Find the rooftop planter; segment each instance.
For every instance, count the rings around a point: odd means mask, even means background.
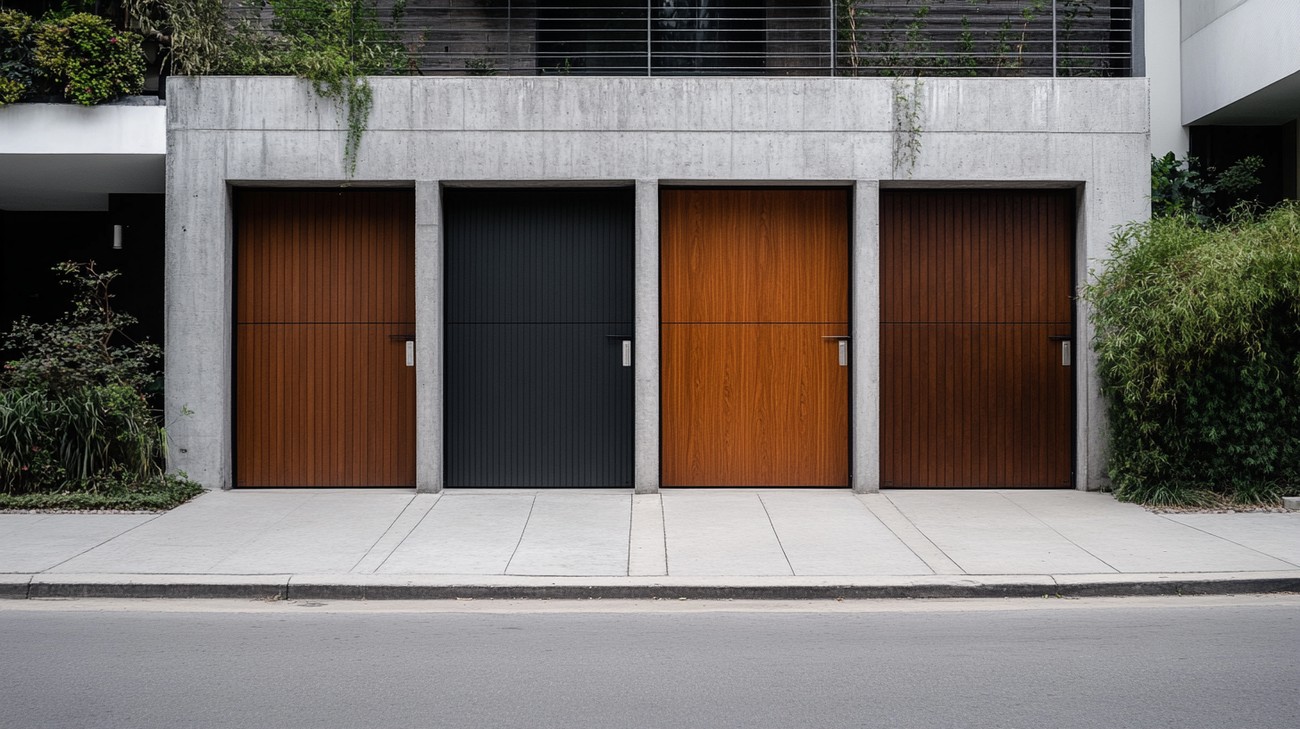
[[[49,14],[37,19],[15,10],[0,10],[0,105],[30,100],[41,101],[64,101],[85,105],[94,105],[128,95],[137,94],[143,89],[146,61],[140,34],[115,29],[107,19],[87,13]]]

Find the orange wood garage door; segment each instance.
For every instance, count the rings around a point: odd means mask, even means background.
[[[1072,480],[1073,388],[1073,191],[904,191],[881,192],[881,264],[882,300],[881,349],[882,486],[890,487],[1070,487]]]
[[[414,368],[407,366],[406,341],[414,336],[414,205],[411,191],[240,191],[236,198],[236,485],[243,487],[414,486]]]
[[[848,367],[840,364],[839,343],[848,333],[849,190],[664,190],[661,196],[662,481],[664,486],[845,486],[849,479]]]

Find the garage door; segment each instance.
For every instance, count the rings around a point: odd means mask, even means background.
[[[414,370],[406,352],[414,333],[414,205],[411,191],[239,191],[235,198],[236,254],[235,484],[242,487],[414,486]]]
[[[632,189],[448,189],[444,195],[446,295],[445,478],[448,487],[565,488],[630,487],[632,482],[633,415],[632,400],[634,193]]]
[[[848,312],[849,190],[801,189],[692,190],[680,189],[661,193],[661,254],[662,480],[664,486],[846,486],[849,480],[848,356]]]
[[[903,191],[881,191],[881,273],[882,295],[881,354],[882,485],[886,487],[1069,487],[1072,482],[1073,404],[1073,191]]]

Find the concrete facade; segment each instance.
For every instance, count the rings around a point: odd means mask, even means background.
[[[423,492],[442,487],[442,269],[439,190],[454,185],[634,185],[637,191],[636,314],[636,492],[657,491],[659,472],[658,280],[658,186],[677,184],[841,185],[854,188],[852,449],[855,491],[879,488],[878,193],[881,186],[1062,187],[1077,190],[1076,279],[1080,284],[1105,256],[1113,228],[1149,215],[1149,111],[1146,79],[926,79],[916,87],[883,79],[627,78],[373,78],[374,109],[351,180],[343,162],[344,125],[333,103],[315,98],[307,81],[270,77],[207,77],[169,79],[167,151],[167,418],[172,439],[171,464],[212,489],[232,484],[232,260],[231,189],[238,186],[404,186],[416,190],[417,360],[417,486]],[[1104,480],[1104,415],[1091,351],[1083,346],[1076,364],[1076,486],[1097,489]],[[900,103],[913,110],[921,145],[914,161],[894,151],[910,130],[896,128]],[[1078,342],[1089,340],[1088,313],[1081,303],[1076,312]]]
[[[1211,3],[1183,0],[1181,30],[1181,112],[1183,124],[1281,123],[1300,116],[1300,45],[1295,42],[1300,29],[1300,4],[1289,0],[1217,0]]]
[[[1144,4],[1143,43],[1144,76],[1151,81],[1151,152],[1159,157],[1172,150],[1179,159],[1187,155],[1189,144],[1188,133],[1182,122],[1182,69],[1180,21],[1180,0],[1150,0]]]
[[[117,103],[91,107],[69,104],[11,104],[0,107],[0,210],[57,211],[108,211],[110,193],[163,193],[166,116],[166,109],[155,100],[135,97]]]

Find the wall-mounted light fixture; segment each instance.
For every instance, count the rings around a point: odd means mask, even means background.
[[[113,227],[113,239],[112,246],[113,250],[122,250],[123,246],[123,230],[124,226],[116,223]]]

